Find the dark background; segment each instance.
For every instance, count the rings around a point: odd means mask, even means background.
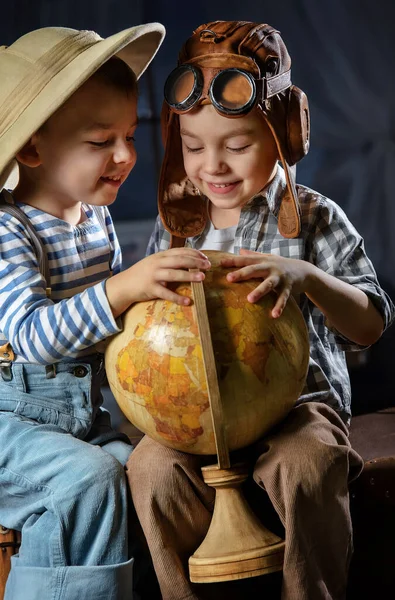
[[[162,154],[159,121],[163,84],[167,75],[176,63],[178,50],[183,42],[198,25],[215,19],[267,22],[280,30],[293,60],[293,82],[306,92],[310,103],[312,127],[311,151],[298,167],[297,180],[325,194],[342,206],[365,240],[368,253],[375,265],[382,286],[395,299],[395,236],[393,232],[395,215],[394,183],[395,165],[395,36],[394,32],[395,4],[392,0],[333,0],[326,2],[319,0],[196,0],[192,3],[179,0],[9,0],[1,5],[0,44],[9,44],[29,30],[47,26],[61,26],[94,30],[104,37],[136,24],[158,20],[166,26],[167,36],[152,65],[141,79],[139,111],[140,124],[136,136],[138,162],[111,210],[120,238],[127,265],[141,257],[156,215],[156,187]],[[394,405],[395,372],[395,328],[391,328],[372,349],[350,358],[354,414]]]

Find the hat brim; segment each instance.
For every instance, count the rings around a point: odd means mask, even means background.
[[[156,54],[165,36],[165,28],[159,23],[149,23],[130,28],[99,41],[83,51],[53,77],[37,95],[2,136],[1,143],[2,150],[0,160],[0,192],[7,182],[9,188],[15,187],[17,177],[15,156],[31,137],[62,104],[105,62],[113,56],[118,56],[132,69],[138,79],[144,72]]]

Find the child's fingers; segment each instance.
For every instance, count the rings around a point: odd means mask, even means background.
[[[280,282],[280,276],[273,274],[268,277],[262,282],[251,292],[247,295],[247,300],[252,303],[257,302],[261,298],[270,292],[276,289]]]
[[[262,253],[253,251],[248,249],[242,248],[240,250],[240,254],[243,255],[249,255],[251,256],[255,255],[262,256]]]
[[[158,257],[165,258],[169,256],[173,257],[177,256],[181,258],[186,257],[191,257],[189,258],[208,260],[207,256],[202,252],[198,250],[191,248],[175,248],[164,251],[157,254]]]
[[[272,317],[274,318],[278,318],[282,313],[286,305],[288,300],[291,293],[291,288],[289,287],[285,287],[281,292],[278,297],[274,307],[273,308],[272,313]]]
[[[233,267],[242,267],[248,265],[254,264],[262,261],[262,255],[258,256],[241,256],[237,255],[232,257],[226,258],[221,259],[220,265],[226,268]]]
[[[191,304],[191,299],[185,296],[182,296],[161,285],[157,285],[153,290],[153,296],[160,299],[165,300],[176,303],[176,304],[185,306]]]
[[[253,264],[247,265],[235,271],[228,273],[226,277],[228,281],[233,282],[241,281],[256,278],[261,278],[268,274],[268,269],[260,260],[259,264]]]
[[[211,264],[208,260],[201,257],[193,256],[184,254],[186,255],[168,255],[162,258],[158,264],[161,269],[201,269],[206,270],[210,268]]]
[[[184,247],[178,248],[173,248],[162,251],[157,254],[177,254],[181,253],[193,255],[199,255],[203,256],[207,258],[203,251],[192,248],[188,246]]]
[[[156,274],[156,278],[158,281],[171,282],[180,282],[203,281],[206,275],[201,271],[188,271],[180,269],[165,269],[163,268],[158,270]]]
[[[226,267],[240,267],[253,264],[260,263],[262,262],[266,255],[262,253],[250,251],[246,251],[241,255],[235,255],[224,258],[220,261],[221,266]]]

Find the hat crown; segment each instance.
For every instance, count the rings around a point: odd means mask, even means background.
[[[64,65],[66,61],[70,61],[75,56],[102,39],[97,33],[89,31],[78,31],[73,29],[52,27],[37,30],[26,34],[8,47],[4,46],[0,48],[0,79],[2,83],[0,91],[0,105],[4,102],[8,95],[15,87],[19,81],[36,78],[37,73],[44,70],[47,74],[46,80],[57,73]]]
[[[6,131],[13,120],[14,113],[19,105],[21,111],[29,102],[43,87],[78,55],[102,39],[98,34],[90,31],[81,31],[65,28],[44,28],[29,33],[23,36],[10,46],[0,50],[0,79],[2,83],[0,91],[0,137]]]
[[[279,32],[269,25],[242,21],[215,21],[201,25],[186,42],[179,53],[179,64],[190,62],[203,66],[209,62],[212,67],[216,57],[223,68],[236,66],[238,57],[245,57],[249,60],[243,62],[244,68],[259,77],[270,76],[288,71],[291,65],[291,59]],[[235,65],[233,64],[231,55],[235,55]]]
[[[87,44],[91,44],[102,39],[98,34],[92,31],[81,31],[70,28],[58,27],[48,27],[39,29],[29,32],[17,39],[14,43],[7,47],[3,47],[7,56],[13,54],[25,59],[32,64],[38,60],[49,51],[50,51],[60,43],[66,40],[74,40],[81,45],[81,49],[85,48]],[[1,58],[0,65],[3,61],[3,58]]]

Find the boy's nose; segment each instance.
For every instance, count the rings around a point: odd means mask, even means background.
[[[206,173],[212,175],[225,173],[227,171],[228,167],[226,163],[222,158],[223,157],[213,153],[211,153],[206,156],[206,159],[204,165],[204,169]]]
[[[116,146],[113,153],[113,161],[118,164],[119,163],[134,163],[136,160],[136,151],[133,144],[129,142],[119,142]]]

